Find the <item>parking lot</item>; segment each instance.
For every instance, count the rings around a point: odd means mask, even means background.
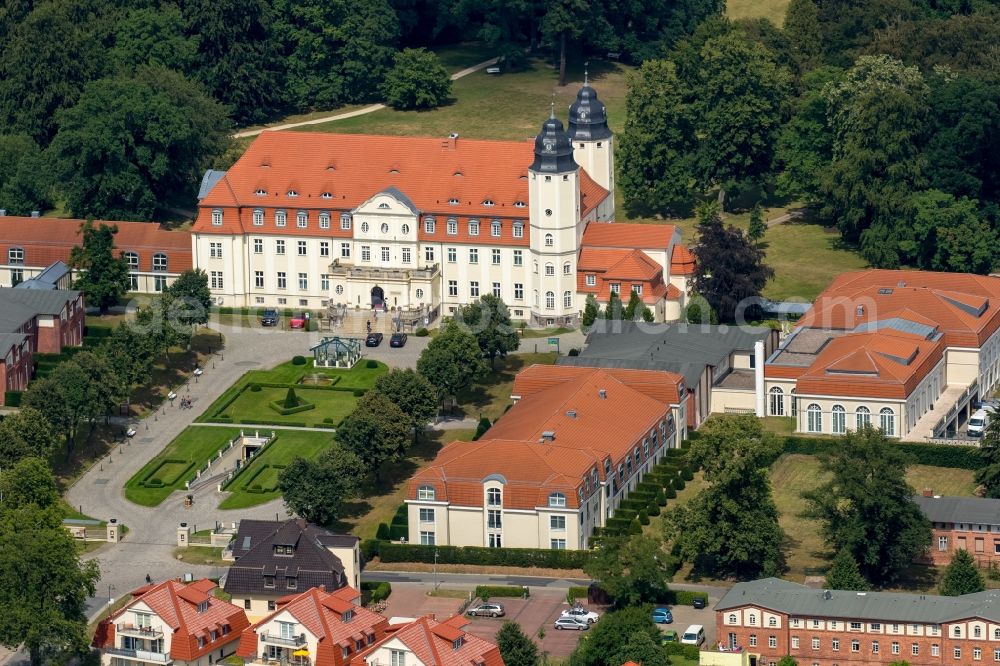
[[[715,646],[717,642],[714,615],[711,608],[717,599],[711,599],[706,609],[696,609],[689,605],[685,606],[678,605],[668,606],[671,610],[674,621],[669,625],[658,625],[662,632],[670,630],[676,631],[679,639],[686,628],[691,625],[700,624],[705,628],[706,639],[703,647],[710,647]]]

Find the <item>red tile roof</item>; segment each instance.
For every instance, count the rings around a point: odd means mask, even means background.
[[[606,458],[615,468],[679,401],[683,393],[683,377],[673,373],[659,371],[606,369],[562,366],[533,365],[516,377],[513,392],[520,400],[477,442],[453,442],[442,449],[433,463],[416,474],[410,481],[407,498],[416,499],[419,485],[434,484],[438,499],[465,506],[483,506],[482,480],[490,474],[500,474],[505,480],[505,507],[528,509],[546,505],[550,492],[564,492],[568,506],[579,506],[579,490],[587,497],[598,489],[586,481],[592,469],[603,479]],[[542,441],[545,432],[555,432],[553,441]]]
[[[583,236],[582,245],[587,247],[600,248],[657,249],[666,251],[674,240],[677,233],[676,227],[668,224],[603,223],[594,222],[588,225]]]
[[[206,593],[215,587],[214,582],[201,580],[188,585],[172,580],[161,583],[148,585],[133,591],[133,601],[101,622],[101,626],[95,635],[94,647],[102,648],[114,646],[114,622],[138,602],[147,605],[172,632],[170,654],[173,660],[193,661],[239,638],[241,632],[250,626],[243,609]],[[212,641],[209,634],[213,630],[217,632],[216,640]],[[198,611],[199,604],[207,604],[206,610]],[[205,640],[202,648],[198,647],[198,638]]]
[[[687,246],[680,244],[676,244],[673,248],[671,256],[671,275],[693,275],[695,271],[695,258]]]
[[[469,622],[460,616],[454,616],[440,623],[430,617],[424,616],[392,630],[386,637],[352,659],[351,666],[365,666],[365,658],[389,641],[400,641],[411,651],[420,662],[428,666],[504,666],[498,647],[488,641],[461,630]],[[460,641],[456,649],[456,641]]]
[[[46,266],[58,260],[68,263],[71,249],[81,243],[80,230],[83,221],[78,219],[40,218],[5,216],[0,218],[0,256],[6,260],[8,250],[13,247],[24,248],[24,265],[37,267]],[[160,251],[168,256],[168,269],[170,273],[178,273],[192,268],[192,244],[190,231],[170,231],[156,223],[135,222],[102,222],[117,225],[118,233],[115,238],[115,247],[123,252],[130,251],[139,253],[141,271],[152,271],[152,255]]]
[[[252,658],[258,653],[258,634],[279,614],[288,613],[317,639],[317,655],[312,655],[315,666],[336,666],[343,663],[342,648],[347,647],[355,651],[355,641],[361,640],[367,645],[369,636],[378,641],[385,635],[388,624],[386,618],[357,604],[360,600],[360,592],[346,586],[330,594],[319,588],[313,588],[292,597],[267,616],[243,631],[236,654],[241,657]],[[352,611],[352,616],[348,621],[344,621],[344,611]]]
[[[668,287],[664,284],[662,267],[641,250],[618,248],[599,248],[583,247],[579,254],[577,280],[578,291],[585,293],[593,293],[599,301],[606,302],[610,297],[610,283],[619,283],[623,299],[627,301],[632,284],[641,284],[643,301],[647,303],[655,303],[668,294]],[[592,287],[586,283],[587,274],[595,275],[595,283]],[[680,292],[674,287],[674,291],[679,296]]]

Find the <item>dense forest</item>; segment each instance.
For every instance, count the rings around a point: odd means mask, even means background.
[[[783,29],[762,20],[732,22],[712,16],[658,59],[646,60],[633,79],[628,100],[628,121],[619,146],[620,181],[628,209],[635,214],[688,215],[693,202],[714,192],[723,204],[727,196],[754,186],[811,206],[822,222],[837,226],[844,241],[857,248],[868,263],[878,267],[912,266],[932,270],[987,272],[996,266],[1000,194],[1000,8],[996,3],[977,0],[790,0]]]
[[[488,53],[504,55],[512,67],[532,48],[565,63],[566,55],[592,49],[619,51],[627,62],[651,58],[692,32],[704,17],[722,12],[722,0],[365,0],[9,0],[0,5],[0,209],[19,214],[51,208],[58,200],[71,215],[148,220],[172,206],[190,206],[200,173],[226,153],[231,127],[267,121],[287,114],[407,96],[387,77],[401,49],[476,40]],[[418,66],[428,61],[415,54],[407,59]]]

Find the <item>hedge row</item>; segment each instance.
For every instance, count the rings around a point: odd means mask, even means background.
[[[437,562],[443,564],[464,564],[506,566],[539,567],[558,569],[580,569],[590,557],[590,552],[582,550],[567,550],[434,546],[380,542],[378,546],[378,554],[383,562],[410,562],[433,563],[437,551]]]
[[[269,407],[281,415],[286,416],[310,410],[315,408],[315,404],[299,398],[297,402],[301,403],[294,407],[284,407],[284,400],[273,401],[269,402]]]
[[[707,605],[708,599],[708,594],[703,592],[697,592],[681,590],[669,590],[662,602],[672,605],[691,606],[695,598],[702,599]]]
[[[287,422],[283,421],[279,422],[271,420],[245,419],[241,419],[235,422],[240,424],[253,425],[267,425],[277,427],[308,427],[305,422]],[[226,421],[232,420],[229,417]]]
[[[505,597],[514,598],[526,596],[530,594],[527,587],[513,586],[487,585],[480,585],[475,588],[475,596],[480,599],[487,600],[493,597]]]
[[[683,644],[672,642],[667,642],[664,646],[664,650],[667,655],[678,655],[689,661],[696,662],[700,659],[699,655],[700,651],[698,646]]]
[[[978,447],[920,443],[911,443],[901,442],[898,446],[907,453],[915,464],[957,469],[978,470],[982,463]],[[788,453],[815,455],[831,452],[839,445],[840,439],[832,437],[809,437],[790,435],[785,437],[783,452]]]
[[[581,598],[586,599],[588,598],[588,587],[584,586],[571,586],[567,592],[567,602],[572,605],[576,600]]]
[[[22,402],[23,395],[23,391],[7,391],[5,394],[5,406],[12,407],[20,407]]]
[[[391,594],[392,591],[390,582],[361,582],[361,589],[364,599],[363,603],[376,603],[387,599]]]

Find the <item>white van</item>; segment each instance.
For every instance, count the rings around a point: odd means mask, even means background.
[[[705,641],[705,632],[702,625],[690,625],[681,636],[680,643],[701,646]]]
[[[971,437],[978,437],[982,436],[990,421],[990,417],[986,409],[979,409],[973,414],[968,423],[967,434]]]

